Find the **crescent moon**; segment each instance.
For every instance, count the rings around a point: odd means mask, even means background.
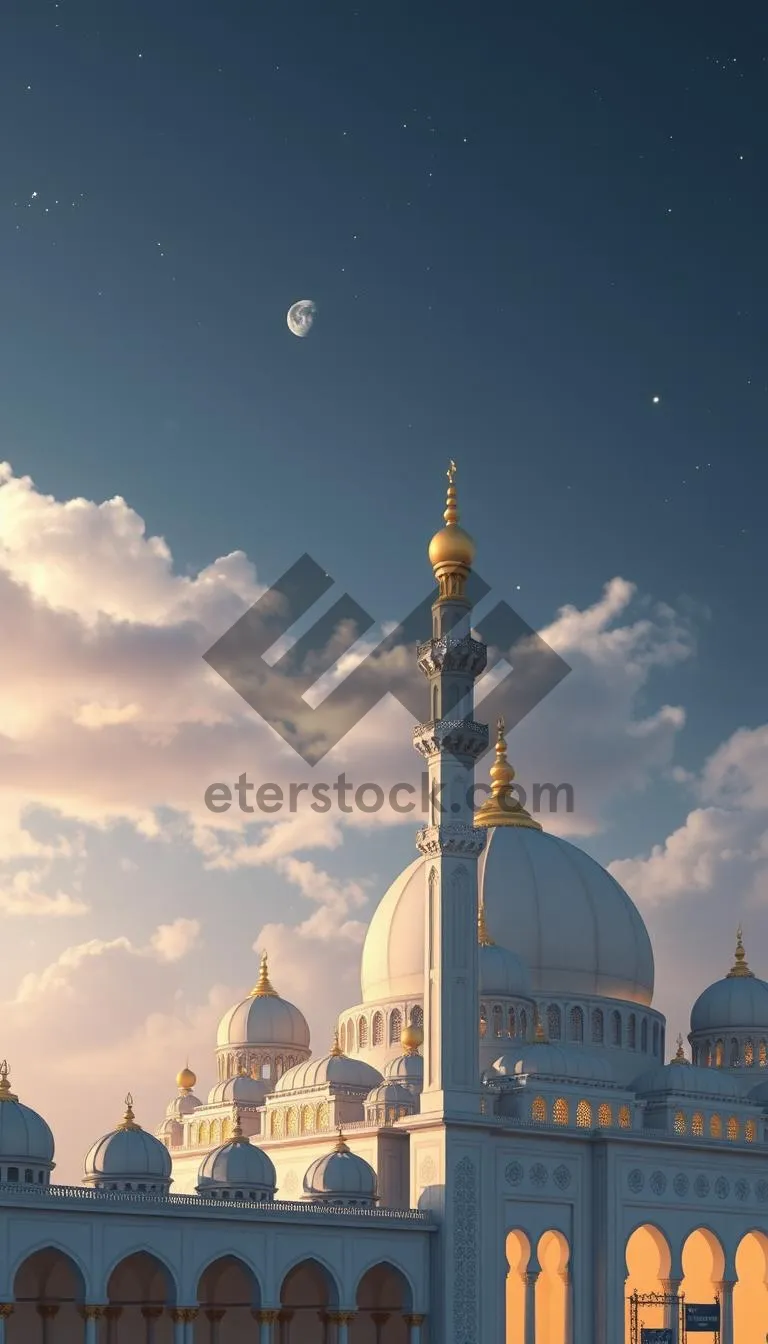
[[[302,338],[308,335],[314,322],[317,311],[317,307],[314,301],[310,299],[304,299],[296,302],[289,308],[286,319],[289,330],[296,336]]]

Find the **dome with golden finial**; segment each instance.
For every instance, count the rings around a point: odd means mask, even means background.
[[[369,1092],[371,1088],[381,1082],[382,1076],[378,1071],[361,1059],[346,1056],[340,1047],[338,1031],[335,1031],[331,1050],[324,1057],[307,1060],[289,1069],[278,1078],[274,1087],[275,1093],[283,1093],[317,1087],[327,1087],[345,1090]]]
[[[8,1064],[4,1059],[0,1065],[0,1184],[8,1181],[8,1168],[33,1167],[35,1183],[48,1184],[50,1173],[54,1165],[54,1141],[52,1132],[43,1118],[30,1107],[21,1103],[18,1097],[11,1089]]]
[[[441,585],[441,595],[455,595],[443,592],[443,579],[454,574],[462,587],[473,562],[475,554],[475,542],[459,525],[458,501],[455,482],[457,471],[456,463],[451,461],[447,472],[448,484],[446,503],[444,514],[445,525],[432,538],[429,545],[428,554],[436,578]]]
[[[530,973],[521,958],[507,948],[499,946],[491,937],[488,931],[484,902],[480,902],[478,913],[478,955],[479,986],[481,997],[507,997],[529,998],[531,992]]]
[[[152,1134],[142,1129],[136,1120],[133,1108],[133,1099],[130,1093],[125,1098],[126,1109],[122,1122],[93,1145],[85,1158],[83,1183],[98,1188],[128,1191],[168,1193],[171,1182],[171,1157],[165,1145]]]
[[[190,1093],[197,1083],[197,1076],[187,1065],[177,1074],[176,1081],[177,1087],[181,1090]]]
[[[733,964],[725,976],[708,987],[695,1002],[691,1011],[691,1034],[720,1033],[742,1029],[768,1031],[768,984],[753,973],[747,963],[741,926],[738,927],[736,937],[736,947]]]
[[[497,740],[495,748],[495,761],[490,771],[491,783],[490,795],[475,814],[473,824],[477,827],[516,826],[542,830],[541,824],[530,816],[512,790],[515,773],[507,758],[507,748],[504,719],[500,717],[497,722]]]
[[[423,1056],[419,1054],[419,1049],[423,1042],[424,1036],[423,1029],[415,1024],[409,1024],[402,1029],[400,1037],[403,1053],[390,1060],[384,1067],[384,1080],[400,1083],[418,1094],[423,1086]]]
[[[409,1023],[401,1029],[400,1038],[400,1042],[406,1052],[417,1052],[423,1043],[424,1035],[423,1028],[414,1023]]]
[[[196,1189],[197,1195],[224,1200],[241,1200],[267,1202],[273,1200],[277,1181],[275,1168],[270,1158],[243,1133],[240,1115],[236,1108],[233,1118],[233,1130],[229,1140],[207,1154],[199,1169]]]
[[[259,978],[251,993],[222,1017],[218,1028],[217,1045],[219,1051],[227,1049],[241,1049],[251,1046],[288,1046],[306,1053],[309,1049],[310,1037],[309,1028],[304,1016],[295,1005],[281,997],[273,987],[269,978],[267,955],[264,951],[261,958]]]
[[[314,1161],[307,1170],[303,1182],[305,1201],[365,1207],[372,1207],[377,1201],[377,1180],[375,1171],[363,1158],[351,1152],[339,1127],[337,1143],[331,1152]]]
[[[166,1120],[172,1120],[181,1121],[183,1117],[192,1113],[196,1108],[202,1104],[199,1098],[194,1094],[193,1089],[197,1081],[197,1076],[187,1065],[176,1075],[176,1083],[179,1090],[176,1096],[171,1099],[166,1110]],[[161,1126],[158,1136],[166,1132],[165,1127]]]

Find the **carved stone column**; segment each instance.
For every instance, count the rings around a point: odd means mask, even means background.
[[[295,1314],[294,1310],[281,1309],[278,1314],[278,1344],[290,1344],[290,1326]]]
[[[51,1344],[51,1323],[58,1313],[60,1308],[58,1304],[38,1304],[37,1311],[41,1319],[42,1325],[42,1335],[41,1344]]]
[[[107,1344],[115,1344],[117,1336],[117,1323],[122,1315],[123,1307],[116,1305],[108,1305],[104,1311],[104,1315],[107,1322]]]
[[[330,1321],[336,1324],[336,1339],[335,1344],[348,1344],[348,1333],[349,1325],[354,1318],[356,1312],[350,1311],[337,1311],[328,1313]]]
[[[734,1344],[733,1329],[733,1294],[734,1280],[724,1280],[714,1285],[720,1297],[720,1344]]]
[[[573,1274],[570,1266],[560,1271],[560,1277],[564,1287],[564,1321],[563,1336],[564,1344],[572,1344],[573,1334]]]
[[[184,1335],[184,1344],[194,1344],[194,1324],[199,1314],[199,1309],[196,1307],[188,1307],[184,1309],[185,1334]]]
[[[414,1314],[406,1314],[403,1318],[409,1329],[409,1344],[420,1344],[421,1338],[421,1328],[426,1319],[424,1315]]]
[[[0,1303],[0,1344],[6,1344],[6,1322],[14,1310],[14,1304],[10,1303]]]
[[[83,1305],[80,1309],[80,1313],[84,1320],[84,1344],[98,1344],[98,1324],[104,1315],[104,1307],[100,1305]]]
[[[536,1284],[539,1278],[540,1270],[525,1272],[523,1276],[525,1285],[524,1344],[536,1344]]]
[[[174,1330],[173,1344],[186,1344],[186,1325],[187,1319],[186,1308],[171,1308],[170,1314]]]
[[[678,1344],[679,1324],[679,1301],[675,1301],[664,1306],[664,1326],[671,1330],[672,1344]],[[666,1295],[678,1298],[682,1281],[679,1277],[661,1281],[662,1290]]]
[[[263,1310],[254,1310],[252,1314],[259,1325],[259,1344],[276,1344],[274,1336],[274,1327],[278,1321],[280,1314],[279,1310],[275,1309],[269,1309]]]
[[[162,1316],[164,1312],[164,1307],[160,1305],[150,1305],[142,1306],[141,1313],[145,1321],[145,1344],[155,1344],[157,1322]]]
[[[391,1313],[387,1312],[372,1312],[371,1319],[374,1325],[376,1333],[376,1344],[381,1344],[381,1339],[383,1328],[390,1317]]]
[[[220,1324],[225,1315],[225,1309],[212,1307],[205,1310],[205,1317],[210,1322],[209,1337],[209,1344],[219,1344]]]

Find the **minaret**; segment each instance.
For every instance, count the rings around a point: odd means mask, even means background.
[[[471,604],[465,593],[475,549],[473,541],[458,524],[456,465],[450,462],[444,527],[430,541],[429,558],[440,590],[433,606],[433,637],[418,649],[419,665],[429,682],[430,719],[414,731],[414,745],[428,763],[430,815],[416,842],[426,861],[426,923],[424,993],[424,1085],[421,1097],[421,1113],[480,1115],[478,1030],[478,903],[477,860],[485,842],[485,833],[473,825],[472,789],[474,763],[488,745],[488,728],[473,721],[473,683],[486,667],[486,647],[472,637],[470,623]]]

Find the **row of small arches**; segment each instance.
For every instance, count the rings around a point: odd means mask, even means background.
[[[742,1136],[742,1127],[737,1117],[731,1115],[724,1124],[722,1115],[716,1113],[709,1116],[707,1127],[710,1138],[719,1139],[725,1137],[731,1141],[738,1141]],[[691,1116],[679,1109],[675,1114],[673,1125],[675,1133],[681,1136],[690,1134],[694,1137],[705,1137],[705,1119],[703,1114],[697,1111]],[[757,1140],[757,1122],[753,1119],[747,1119],[744,1126],[743,1137],[749,1143]]]
[[[526,1039],[528,1032],[528,1014],[524,1008],[517,1009],[512,1005],[506,1011],[497,1003],[491,1010],[491,1023],[492,1035],[497,1038],[507,1035],[511,1037],[520,1036]],[[480,1008],[480,1035],[483,1039],[488,1033],[488,1013],[486,1005],[481,1003]]]
[[[306,1055],[297,1056],[292,1054],[285,1056],[280,1055],[274,1056],[254,1055],[244,1052],[230,1052],[218,1055],[218,1080],[224,1081],[244,1071],[254,1078],[266,1080],[279,1078],[286,1070],[301,1062]]]
[[[618,1010],[613,1010],[606,1016],[603,1009],[594,1008],[589,1016],[590,1037],[591,1043],[601,1045],[606,1043],[619,1048],[639,1049],[641,1053],[649,1053],[649,1038],[651,1042],[650,1053],[657,1056],[664,1051],[664,1039],[659,1022],[649,1023],[648,1017],[641,1017],[639,1024],[635,1012],[628,1013],[625,1024],[622,1013]],[[586,1014],[580,1006],[573,1006],[568,1015],[568,1040],[581,1043],[585,1040],[586,1026]],[[547,1032],[550,1040],[562,1040],[564,1032],[564,1014],[559,1004],[549,1004],[546,1011]]]
[[[731,1038],[728,1050],[728,1068],[742,1067],[753,1068],[756,1062],[760,1068],[768,1067],[768,1045],[765,1039],[760,1039],[756,1048],[753,1039],[747,1038],[742,1044],[737,1038]],[[700,1064],[706,1067],[725,1067],[726,1046],[723,1038],[715,1041],[708,1040],[704,1043],[694,1044],[692,1048],[693,1064]]]
[[[214,1119],[210,1121],[206,1120],[190,1125],[188,1131],[188,1147],[216,1147],[228,1141],[232,1133],[232,1122],[228,1117],[222,1120]],[[170,1146],[170,1139],[165,1137],[166,1146]]]
[[[614,1108],[608,1103],[601,1103],[595,1107],[588,1099],[582,1099],[577,1102],[575,1109],[575,1125],[581,1128],[594,1128],[595,1120],[598,1127],[611,1127],[617,1124],[622,1128],[631,1128],[631,1112],[628,1105],[619,1106],[614,1119]],[[568,1100],[561,1097],[552,1102],[551,1115],[551,1122],[557,1125],[571,1125],[571,1106]],[[547,1099],[540,1095],[534,1097],[531,1106],[531,1119],[536,1123],[545,1124],[550,1122],[550,1113]]]
[[[360,1015],[356,1022],[350,1017],[340,1028],[339,1036],[341,1049],[348,1053],[358,1049],[387,1045],[398,1046],[405,1019],[404,1013],[398,1008],[393,1008],[387,1017],[381,1010],[376,1010],[370,1019],[364,1015]],[[411,1026],[423,1028],[423,1011],[420,1006],[416,1006],[410,1011],[409,1022]]]
[[[330,1127],[330,1111],[327,1101],[314,1105],[306,1104],[300,1107],[293,1106],[276,1108],[269,1111],[268,1122],[268,1133],[271,1138],[293,1137],[303,1134],[307,1134],[328,1132]]]

